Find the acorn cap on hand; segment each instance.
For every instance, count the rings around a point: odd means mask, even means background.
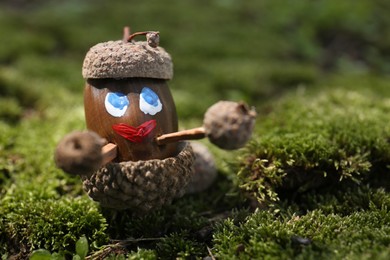
[[[82,74],[85,79],[117,78],[115,79],[126,78],[133,78],[138,77],[164,79],[168,80],[173,78],[173,64],[170,56],[163,48],[155,46],[149,42],[145,41],[130,42],[119,40],[100,43],[90,48],[90,49],[87,53],[83,63]]]
[[[104,143],[104,140],[100,136],[93,132],[89,131],[83,132],[79,132],[75,131],[65,136],[59,143],[55,151],[54,157],[56,165],[67,173],[72,174],[84,175],[88,176],[90,175],[99,168],[103,160],[102,155],[100,151]]]
[[[219,101],[206,111],[203,123],[204,125],[206,135],[212,143],[223,149],[230,150],[237,149],[243,147],[250,138],[255,124],[256,113],[254,109],[249,107],[245,104],[240,102],[239,103],[230,101]]]

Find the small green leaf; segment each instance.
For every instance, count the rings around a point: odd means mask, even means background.
[[[51,260],[51,253],[48,251],[44,249],[39,249],[37,250],[36,250],[31,254],[30,259],[31,260]]]
[[[76,252],[78,256],[80,256],[81,259],[84,259],[87,254],[89,250],[89,247],[87,238],[84,236],[82,236],[76,243]]]
[[[52,260],[65,260],[65,256],[63,254],[59,253],[55,253],[57,252],[53,253],[52,252],[51,259]]]
[[[82,258],[78,255],[74,255],[72,259],[73,260],[81,260]]]

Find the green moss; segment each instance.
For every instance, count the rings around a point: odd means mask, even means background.
[[[217,226],[213,241],[214,245],[213,252],[216,257],[223,258],[252,259],[266,256],[271,259],[304,259],[311,258],[324,259],[335,258],[340,259],[344,258],[355,259],[367,258],[371,256],[384,256],[383,249],[387,252],[390,241],[387,235],[389,228],[388,224],[389,216],[387,209],[375,209],[375,210],[355,212],[347,216],[343,216],[332,214],[328,215],[319,210],[312,211],[303,216],[293,216],[289,218],[283,218],[267,211],[257,211],[243,222],[234,226],[232,220],[228,220]]]
[[[355,212],[363,210],[368,211],[372,209],[378,209],[387,208],[390,206],[389,195],[383,188],[373,188],[368,185],[355,185],[341,190],[339,187],[330,188],[325,192],[310,192],[297,196],[295,202],[293,202],[287,206],[281,207],[281,212],[288,215],[293,213],[302,214],[309,210],[320,210],[325,214],[337,214],[343,216],[345,216]]]
[[[12,123],[15,123],[19,121],[22,116],[23,109],[22,111],[22,109],[18,103],[14,98],[0,98],[0,116],[1,120]]]
[[[172,258],[172,257],[181,259],[185,259],[189,257],[200,257],[205,254],[205,250],[204,245],[193,240],[188,238],[186,234],[180,233],[173,233],[168,236],[162,239],[161,242],[157,243],[157,247],[156,250],[159,256],[163,258]]]
[[[238,175],[240,184],[243,189],[249,192],[261,202],[269,200],[274,201],[278,200],[278,192],[300,193],[328,185],[337,185],[350,182],[379,184],[388,187],[388,172],[386,165],[390,165],[390,149],[387,143],[390,132],[386,119],[389,111],[388,100],[379,98],[374,94],[364,95],[356,91],[337,89],[331,89],[314,94],[298,94],[282,99],[280,103],[273,106],[273,112],[265,118],[260,118],[258,126],[258,136],[247,149],[246,154],[239,162],[245,162],[241,167]]]
[[[39,98],[39,94],[35,90],[34,88],[28,88],[25,84],[23,79],[18,78],[19,75],[13,70],[11,70],[0,67],[0,97],[12,98],[15,104],[3,104],[2,111],[6,112],[13,108],[14,111],[16,106],[20,106],[28,108],[34,108]]]
[[[140,249],[136,250],[138,251],[132,252],[126,257],[131,260],[141,259],[150,260],[157,259],[157,257],[154,251],[150,250]]]
[[[52,191],[39,187],[33,187],[26,184],[21,190],[14,186],[10,188],[0,202],[0,206],[2,213],[2,252],[17,252],[22,248],[28,251],[39,248],[44,248],[55,251],[74,250],[75,243],[81,236],[85,235],[91,243],[96,247],[107,241],[106,228],[106,220],[102,217],[97,208],[88,198],[84,197],[77,198],[63,197],[59,197]]]

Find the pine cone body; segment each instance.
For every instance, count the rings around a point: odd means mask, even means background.
[[[100,169],[90,177],[83,177],[83,185],[84,189],[92,199],[99,202],[103,207],[119,209],[129,209],[133,210],[135,214],[142,214],[159,208],[165,204],[169,204],[174,198],[182,196],[193,172],[194,155],[190,143],[184,142],[179,145],[180,152],[175,157],[171,157],[161,160],[157,159],[142,161],[131,161],[116,163],[110,163]]]

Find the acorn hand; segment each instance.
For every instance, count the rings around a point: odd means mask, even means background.
[[[200,139],[206,137],[214,144],[223,149],[230,150],[237,149],[243,147],[250,138],[252,134],[253,128],[255,123],[256,113],[254,109],[241,102],[223,101],[219,101],[208,109],[205,114],[202,127],[166,134],[160,136],[156,138],[156,142],[160,145],[183,140],[189,140]]]
[[[110,143],[105,145],[105,140],[95,133],[90,131],[84,132],[74,132],[67,135],[61,140],[57,146],[54,157],[56,165],[64,171],[71,174],[88,176],[116,157],[117,150],[116,145]]]

